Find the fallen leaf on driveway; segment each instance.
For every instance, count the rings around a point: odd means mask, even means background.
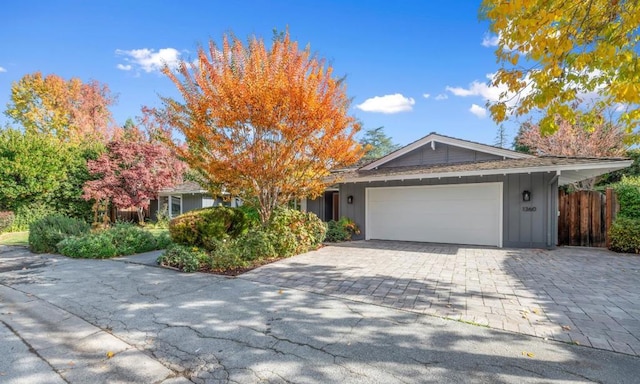
[[[567,325],[563,325],[565,326],[562,326],[562,329],[566,331],[572,330],[571,329],[571,327]]]
[[[530,352],[523,351],[522,354],[524,356],[528,356],[526,357],[532,358],[534,357],[534,353]]]
[[[283,290],[279,290],[278,293],[278,294],[282,294],[283,292]]]
[[[106,357],[109,359],[113,357],[114,356],[114,352],[110,351],[109,350],[106,354]]]
[[[70,362],[66,363],[70,366],[74,366],[76,364],[72,361],[68,361]]]

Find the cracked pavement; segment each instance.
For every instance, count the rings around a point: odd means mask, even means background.
[[[419,313],[243,279],[196,273],[188,274],[126,261],[139,259],[145,255],[118,260],[75,260],[55,255],[34,255],[21,248],[0,247],[0,379],[4,383],[207,383],[538,383],[560,382],[633,383],[640,373],[639,357],[558,342],[435,317]],[[152,261],[154,253],[145,257]]]

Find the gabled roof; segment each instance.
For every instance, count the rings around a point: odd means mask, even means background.
[[[543,157],[529,156],[525,158],[451,164],[426,165],[385,168],[365,170],[364,168],[357,170],[336,175],[335,181],[339,183],[350,183],[401,180],[410,180],[436,178],[455,177],[501,175],[538,172],[553,172],[559,176],[559,184],[563,185],[579,181],[628,167],[634,162],[630,159],[620,158],[588,158],[554,157],[547,156]]]
[[[485,153],[503,157],[503,159],[513,159],[532,158],[536,156],[518,152],[511,150],[470,141],[464,140],[442,135],[432,132],[426,136],[411,143],[391,153],[360,168],[362,170],[372,170],[403,155],[423,146],[428,145],[434,145],[434,143],[440,143]]]

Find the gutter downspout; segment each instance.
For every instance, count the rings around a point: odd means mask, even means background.
[[[557,221],[557,204],[552,204],[553,195],[552,186],[560,177],[561,172],[562,171],[558,170],[553,178],[549,181],[547,191],[548,194],[547,199],[548,204],[547,236],[547,240],[546,245],[548,249],[554,249],[556,246],[553,241],[553,235],[552,230],[554,221]],[[557,225],[556,228],[557,231]]]

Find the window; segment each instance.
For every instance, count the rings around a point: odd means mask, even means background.
[[[170,209],[171,217],[173,218],[179,216],[182,212],[182,201],[181,196],[171,196],[169,197],[170,205]]]

